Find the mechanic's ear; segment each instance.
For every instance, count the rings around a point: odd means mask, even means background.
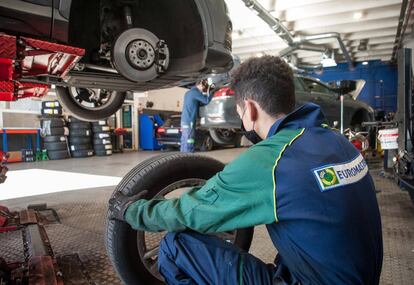
[[[249,116],[250,121],[255,122],[257,120],[258,116],[258,109],[255,103],[251,100],[247,100],[245,101],[247,110],[246,111],[246,116]]]

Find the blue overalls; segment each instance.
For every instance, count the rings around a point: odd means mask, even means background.
[[[355,147],[341,134],[323,126],[325,119],[318,105],[308,103],[275,123],[270,130],[267,139],[251,147],[209,180],[200,188],[195,188],[175,199],[139,200],[127,209],[126,220],[135,229],[149,231],[165,230],[169,232],[160,244],[159,259],[159,270],[169,284],[224,284],[266,284],[379,285],[383,253],[381,223],[374,184],[365,161]],[[274,264],[269,265],[225,241],[208,234],[255,226],[265,224],[278,254]]]
[[[185,94],[181,120],[181,127],[182,131],[181,138],[181,143],[180,152],[194,152],[196,122],[199,108],[200,104],[207,105],[210,101],[212,97],[204,96],[198,88],[194,87]]]

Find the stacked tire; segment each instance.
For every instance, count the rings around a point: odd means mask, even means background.
[[[70,116],[69,121],[69,147],[73,158],[82,158],[89,157],[94,155],[92,144],[92,131],[90,122],[82,121]]]
[[[44,101],[42,103],[42,107],[41,114],[42,112],[41,122],[42,134],[44,143],[44,147],[47,151],[48,156],[50,160],[55,160],[66,159],[70,157],[67,140],[68,130],[66,127],[66,123],[62,116],[62,107],[58,101]]]
[[[112,155],[112,143],[110,131],[110,128],[106,120],[101,120],[92,123],[93,133],[93,142],[95,154],[98,156],[108,156]]]

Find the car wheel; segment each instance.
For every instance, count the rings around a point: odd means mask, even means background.
[[[210,135],[214,141],[218,144],[223,145],[233,145],[237,144],[238,135],[235,131],[228,129],[210,129],[209,131]]]
[[[224,165],[220,162],[211,158],[192,154],[166,154],[145,161],[137,166],[126,175],[113,193],[121,192],[125,195],[133,195],[145,190],[149,191],[144,198],[149,199],[156,197],[163,197],[167,199],[177,197],[182,193],[192,187],[201,186],[211,177],[223,169]],[[116,271],[124,284],[164,284],[157,268],[158,249],[159,243],[166,232],[156,233],[143,232],[133,230],[127,223],[107,219],[106,226],[106,245],[109,256]],[[218,235],[247,251],[250,246],[253,235],[253,228],[242,229]]]
[[[207,134],[204,139],[203,143],[200,149],[202,150],[200,151],[210,151],[212,150],[214,146],[214,142],[210,135],[208,134]]]
[[[87,121],[94,121],[105,118],[108,118],[120,109],[125,99],[126,93],[121,92],[109,91],[101,89],[82,88],[70,87],[56,87],[56,93],[59,100],[64,107],[65,110],[72,115],[80,119]]]

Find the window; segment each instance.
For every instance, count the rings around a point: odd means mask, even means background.
[[[310,91],[320,93],[328,94],[330,95],[335,93],[326,86],[316,81],[310,79],[304,78],[304,81],[307,87]]]
[[[294,83],[295,91],[305,91],[305,89],[301,81],[298,77],[294,77]]]

